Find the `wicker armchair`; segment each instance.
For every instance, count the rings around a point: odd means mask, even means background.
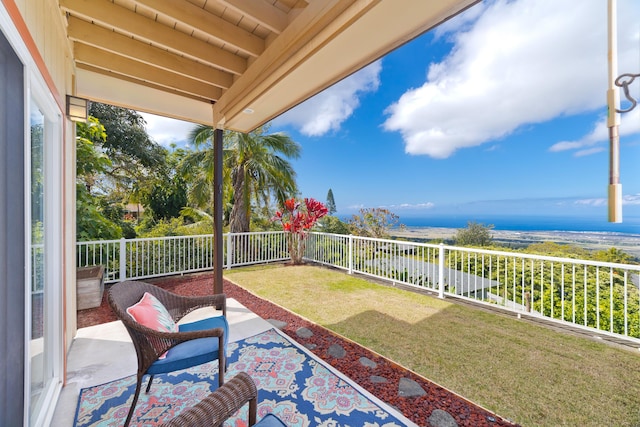
[[[248,418],[248,426],[273,427],[286,427],[280,419],[271,414],[266,415],[260,422],[256,424],[257,412],[257,388],[252,378],[244,372],[240,372],[232,379],[206,397],[205,399],[168,422],[161,425],[161,427],[218,427],[227,419],[238,411],[244,404],[249,403]]]
[[[134,281],[126,281],[113,285],[108,292],[108,302],[116,315],[124,324],[133,342],[138,358],[137,381],[135,395],[124,426],[129,425],[137,403],[144,375],[151,375],[145,392],[149,392],[154,375],[188,368],[215,360],[219,360],[219,386],[223,385],[226,366],[226,351],[228,339],[228,324],[226,318],[226,298],[224,294],[196,297],[189,297],[177,295],[150,284]],[[155,296],[164,306],[176,323],[194,309],[213,306],[222,310],[222,315],[180,325],[178,332],[160,332],[149,328],[137,322],[128,314],[127,309],[140,301],[145,292]]]

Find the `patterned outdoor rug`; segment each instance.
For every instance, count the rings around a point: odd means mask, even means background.
[[[268,413],[273,413],[283,420],[287,426],[351,426],[388,427],[405,425],[410,422],[397,413],[392,414],[377,403],[374,397],[352,385],[341,375],[296,345],[274,328],[255,336],[229,344],[229,369],[225,377],[229,379],[239,372],[247,372],[255,381],[259,391],[258,420]],[[131,426],[153,426],[169,420],[200,401],[217,387],[217,361],[193,368],[155,377],[150,393],[141,392]],[[124,423],[135,389],[135,375],[101,385],[81,389],[74,426],[120,426]],[[227,421],[224,426],[246,426],[246,404],[241,412]]]

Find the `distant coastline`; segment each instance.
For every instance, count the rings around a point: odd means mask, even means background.
[[[449,215],[441,214],[418,216],[400,215],[399,223],[410,228],[437,228],[454,229],[465,228],[469,221],[495,226],[493,230],[519,232],[535,232],[616,233],[631,234],[640,236],[640,216],[624,215],[622,223],[607,223],[606,215],[590,216],[574,216],[568,215],[560,216],[526,215],[516,214],[512,215],[504,214],[493,215],[485,214],[454,214]],[[351,215],[339,215],[340,220],[347,221],[351,219]]]
[[[417,217],[400,216],[400,223],[408,227],[421,227],[451,228],[455,229],[467,227],[468,220],[487,225],[494,225],[494,229],[502,231],[537,232],[551,231],[566,232],[613,233],[635,234],[640,235],[640,217],[634,216],[625,217],[622,223],[608,223],[606,217],[594,216],[545,216],[523,215],[475,215],[469,214],[445,215]]]
[[[540,230],[503,230],[495,229],[490,232],[495,243],[509,247],[516,248],[525,247],[533,243],[548,242],[553,242],[561,244],[572,244],[588,250],[607,250],[614,247],[640,259],[640,234],[620,232],[596,231],[580,231]],[[436,240],[452,243],[458,228],[419,226],[408,226],[403,229],[395,228],[391,231],[391,236],[415,241],[426,242]]]
[[[512,248],[522,248],[534,243],[549,241],[561,244],[572,244],[588,250],[607,250],[614,247],[640,259],[640,216],[624,216],[623,223],[608,223],[605,216],[573,216],[569,215],[559,216],[523,215],[489,215],[457,214],[445,215],[439,214],[428,216],[400,216],[399,223],[403,225],[404,229],[397,227],[391,230],[391,236],[422,242],[437,240],[452,243],[457,230],[467,227],[468,222],[472,221],[486,225],[493,225],[492,235],[495,243]],[[342,221],[349,221],[352,216],[340,215]]]

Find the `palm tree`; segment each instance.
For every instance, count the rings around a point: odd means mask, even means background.
[[[249,232],[252,200],[259,206],[268,205],[272,197],[280,206],[287,199],[295,195],[297,191],[295,179],[296,174],[287,158],[299,158],[301,146],[284,133],[267,134],[265,129],[261,127],[247,134],[225,130],[223,153],[223,178],[225,199],[230,206],[229,223],[231,232]],[[192,184],[189,190],[189,199],[192,204],[201,208],[211,205],[214,166],[212,145],[213,131],[211,127],[200,125],[193,129],[189,136],[192,143],[199,149],[184,158],[180,169],[189,179]]]
[[[188,183],[188,201],[193,206],[212,213],[213,190],[214,169],[215,165],[212,141],[212,128],[200,125],[192,130],[189,136],[190,141],[195,147],[195,151],[188,152],[182,159],[178,165],[177,172],[185,178]],[[205,136],[207,129],[209,132],[209,136]]]

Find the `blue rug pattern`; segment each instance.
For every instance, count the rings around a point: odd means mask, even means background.
[[[313,357],[295,345],[286,337],[272,329],[255,336],[229,344],[229,368],[225,378],[230,379],[239,372],[247,372],[254,380],[259,391],[258,406],[258,419],[269,413],[274,413],[289,427],[317,426],[331,427],[348,426],[389,427],[406,425],[401,420],[386,410]],[[154,426],[169,420],[206,397],[217,385],[217,361],[193,368],[155,377],[149,394],[141,393],[131,426]],[[105,384],[81,389],[74,426],[112,427],[122,425],[128,412],[135,388],[135,375]],[[241,411],[226,422],[225,426],[242,427],[247,425],[246,404]]]

